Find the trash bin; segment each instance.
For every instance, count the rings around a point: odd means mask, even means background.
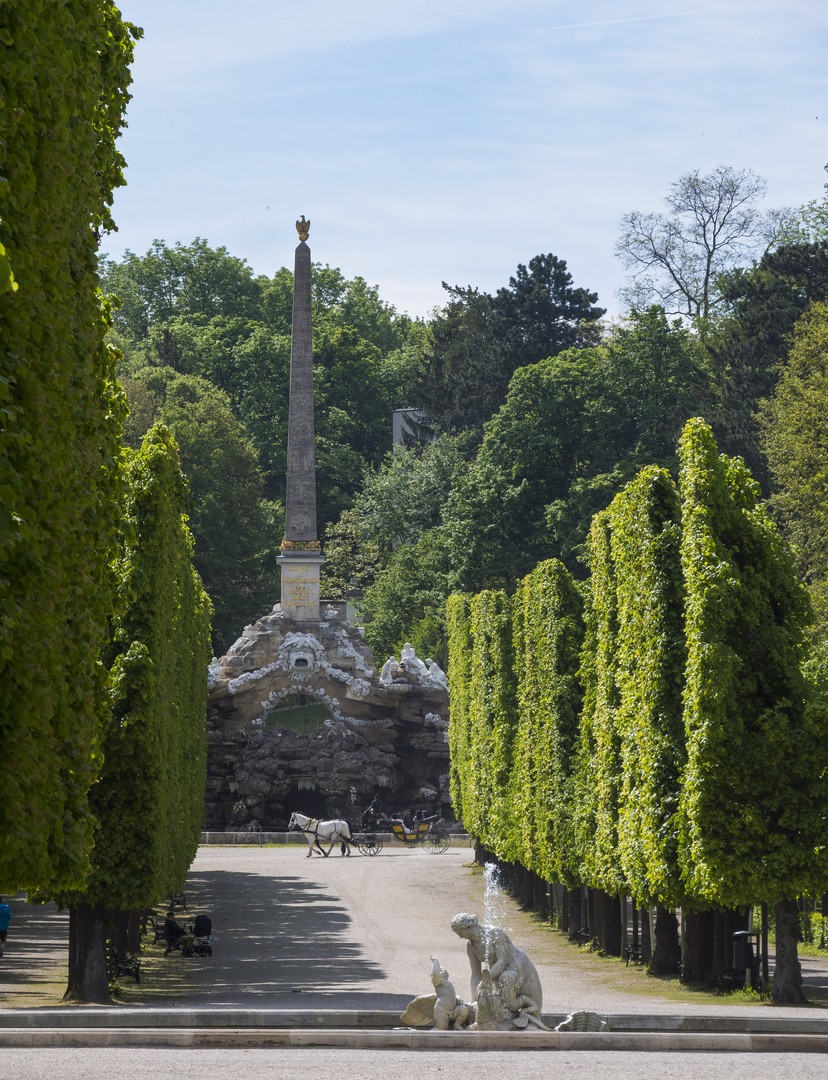
[[[733,937],[733,956],[732,965],[734,969],[746,970],[752,968],[753,960],[753,951],[752,944],[750,939],[752,935],[749,931],[742,930],[734,932]]]
[[[745,986],[755,986],[759,982],[758,959],[759,949],[758,932],[746,930],[733,932],[733,969],[745,972]],[[754,950],[753,938],[756,938],[756,945]]]

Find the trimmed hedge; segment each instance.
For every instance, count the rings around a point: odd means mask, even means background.
[[[92,872],[81,899],[118,909],[151,906],[161,897],[180,890],[196,851],[202,826],[206,763],[205,720],[207,691],[205,673],[210,660],[210,602],[192,565],[192,538],[186,523],[187,487],[179,468],[178,449],[168,430],[159,425],[148,432],[139,451],[130,459],[127,475],[129,483],[126,519],[131,536],[117,565],[128,602],[125,612],[116,620],[110,653],[112,709],[103,736],[104,763],[98,781],[90,792],[90,806],[98,822]]]
[[[99,230],[113,227],[109,212],[114,188],[122,183],[123,160],[115,147],[128,97],[133,41],[141,34],[106,0],[4,0],[0,5],[0,73],[4,102],[0,115],[0,241],[10,266],[0,266],[6,287],[12,270],[19,289],[6,288],[0,296],[0,620],[0,828],[0,888],[70,888],[83,884],[94,835],[86,796],[100,766],[99,733],[109,707],[100,657],[116,602],[110,564],[116,549],[122,496],[120,433],[125,401],[114,377],[114,352],[104,344],[110,316],[98,289],[96,250]]]
[[[521,864],[545,880],[574,885],[578,880],[577,856],[573,824],[574,796],[573,756],[577,743],[582,694],[577,674],[584,633],[581,597],[567,569],[557,559],[543,562],[520,582],[514,601],[515,666],[517,677],[518,724],[514,742],[514,762],[510,792],[510,810],[517,832],[517,845]]]
[[[513,740],[516,723],[516,708],[512,629],[512,610],[510,598],[503,591],[485,591],[472,598],[470,606],[471,667],[469,685],[467,732],[470,753],[467,761],[459,763],[463,790],[464,823],[486,848],[500,858],[510,860],[516,857],[514,832],[509,814],[508,795]]]
[[[618,826],[621,767],[621,742],[616,716],[620,703],[617,675],[618,652],[617,645],[618,622],[615,568],[612,558],[612,516],[608,510],[594,516],[588,540],[588,550],[591,573],[587,595],[586,633],[582,658],[581,678],[584,688],[584,704],[581,718],[577,786],[577,829],[582,879],[594,887],[614,895],[624,882],[618,858]]]
[[[682,694],[686,654],[683,623],[683,582],[680,557],[681,515],[677,490],[668,472],[655,466],[644,469],[615,499],[610,507],[617,621],[616,678],[619,696],[616,720],[621,749],[618,831],[618,856],[627,888],[641,905],[677,905],[685,899],[677,865],[677,821],[679,780],[685,761]]]
[[[685,630],[688,650],[684,714],[687,754],[679,805],[679,862],[688,890],[709,902],[725,906],[793,898],[812,889],[823,891],[828,878],[826,773],[828,769],[828,712],[809,705],[802,667],[806,652],[805,631],[811,616],[807,591],[795,573],[792,555],[758,499],[758,488],[741,461],[719,457],[710,428],[699,419],[688,422],[680,443],[683,534],[681,555],[686,594]]]
[[[642,905],[727,908],[824,892],[828,882],[828,712],[824,654],[807,659],[808,595],[743,463],[720,457],[710,430],[700,419],[687,424],[680,445],[680,496],[668,473],[647,467],[593,520],[589,541],[590,577],[579,594],[559,563],[545,562],[519,583],[513,599],[498,591],[450,599],[452,796],[467,828],[499,859],[516,862],[545,879],[633,896]]]

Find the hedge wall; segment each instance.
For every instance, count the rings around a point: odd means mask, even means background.
[[[689,422],[681,439],[680,496],[666,471],[647,467],[593,522],[589,540],[590,577],[578,593],[560,563],[544,563],[519,583],[514,598],[493,591],[450,600],[452,793],[468,830],[498,857],[570,886],[583,883],[611,894],[631,894],[643,905],[727,908],[824,892],[828,884],[828,683],[824,652],[808,659],[806,635],[810,612],[807,594],[742,462],[720,457],[708,426],[697,420]]]
[[[106,0],[1,0],[0,5],[0,77],[4,101],[0,116],[0,241],[19,288],[0,294],[0,746],[0,887],[70,887],[83,882],[93,835],[86,795],[99,767],[98,733],[108,706],[99,658],[114,608],[114,586],[109,569],[117,536],[122,485],[118,442],[125,403],[114,378],[114,355],[103,342],[110,321],[97,287],[96,247],[99,229],[112,227],[108,209],[124,163],[114,145],[123,123],[135,31]],[[8,268],[0,265],[2,284],[9,285]]]
[[[89,796],[98,825],[91,873],[82,900],[115,908],[149,907],[166,895],[180,890],[197,848],[202,825],[206,766],[205,720],[207,691],[205,673],[210,660],[210,603],[192,566],[192,541],[184,514],[188,494],[179,466],[177,445],[168,431],[160,425],[149,432],[128,466],[127,524],[131,535],[117,566],[129,603],[117,621],[108,659],[111,664],[111,713],[104,729],[102,771]]]
[[[546,880],[573,885],[577,882],[577,857],[574,832],[573,754],[577,745],[582,693],[577,675],[583,638],[582,599],[569,573],[557,559],[544,562],[520,582],[514,601],[514,643],[517,684],[518,723],[514,746],[514,762],[510,792],[510,811],[516,825],[520,863]]]
[[[623,877],[617,856],[621,747],[616,715],[620,702],[617,674],[618,603],[614,564],[612,558],[612,516],[607,510],[594,516],[588,540],[588,554],[591,572],[586,597],[586,631],[582,659],[581,678],[584,689],[584,704],[581,718],[579,756],[577,767],[577,834],[583,881],[612,895],[621,887]]]
[[[454,812],[458,820],[465,820],[463,793],[465,775],[464,766],[470,759],[469,707],[471,676],[471,653],[470,597],[464,594],[454,594],[448,598],[446,606],[449,657],[448,670],[450,693],[449,747],[450,753],[450,790]]]
[[[686,592],[687,663],[684,717],[688,760],[683,774],[679,808],[681,872],[689,890],[708,901],[725,906],[790,898],[810,889],[824,890],[828,877],[826,774],[828,770],[828,713],[808,703],[802,668],[810,610],[807,591],[794,572],[792,555],[758,499],[758,488],[740,461],[719,457],[710,429],[701,419],[689,422],[680,443],[683,534],[681,556]]]
[[[680,557],[681,517],[677,490],[667,471],[653,466],[642,471],[614,500],[610,509],[612,521],[611,553],[615,572],[615,591],[612,598],[617,614],[616,678],[619,696],[616,720],[621,749],[618,831],[618,857],[629,892],[642,904],[678,905],[684,898],[677,862],[677,813],[680,775],[685,762],[682,692],[686,654],[683,623],[683,582]]]
[[[459,764],[462,778],[464,821],[469,831],[479,838],[485,847],[500,858],[508,860],[516,858],[514,830],[509,811],[509,787],[513,738],[516,724],[515,684],[512,633],[512,608],[510,599],[503,591],[484,591],[473,598],[470,607],[471,662],[467,727],[470,752],[467,760]]]

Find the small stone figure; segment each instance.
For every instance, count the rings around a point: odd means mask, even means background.
[[[389,684],[393,682],[399,670],[399,666],[394,655],[392,655],[385,663],[381,671],[379,678],[380,683]]]
[[[473,1009],[457,998],[455,988],[449,980],[447,970],[441,967],[437,958],[432,956],[432,969],[431,980],[437,993],[419,997],[412,1001],[401,1016],[402,1022],[416,1026],[426,1026],[429,1022],[438,1030],[448,1030],[452,1028],[459,1028],[466,1024]]]
[[[462,1001],[458,999],[453,984],[449,981],[447,970],[441,967],[437,958],[432,956],[432,974],[431,979],[436,991],[436,999],[433,1012],[435,1029],[448,1030],[450,1026],[460,1027],[467,1021],[469,1014],[469,1008]]]
[[[433,659],[427,658],[425,662],[427,666],[427,670],[425,678],[426,682],[439,687],[448,691],[449,687],[448,683],[448,679],[446,675]]]
[[[405,669],[418,679],[427,674],[427,669],[425,664],[416,655],[415,650],[411,644],[406,642],[403,647],[401,654],[401,665],[405,664]]]

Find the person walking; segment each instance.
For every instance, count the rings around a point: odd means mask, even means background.
[[[11,910],[9,905],[3,901],[2,895],[0,898],[0,959],[3,955],[7,939],[7,934],[11,916]]]

